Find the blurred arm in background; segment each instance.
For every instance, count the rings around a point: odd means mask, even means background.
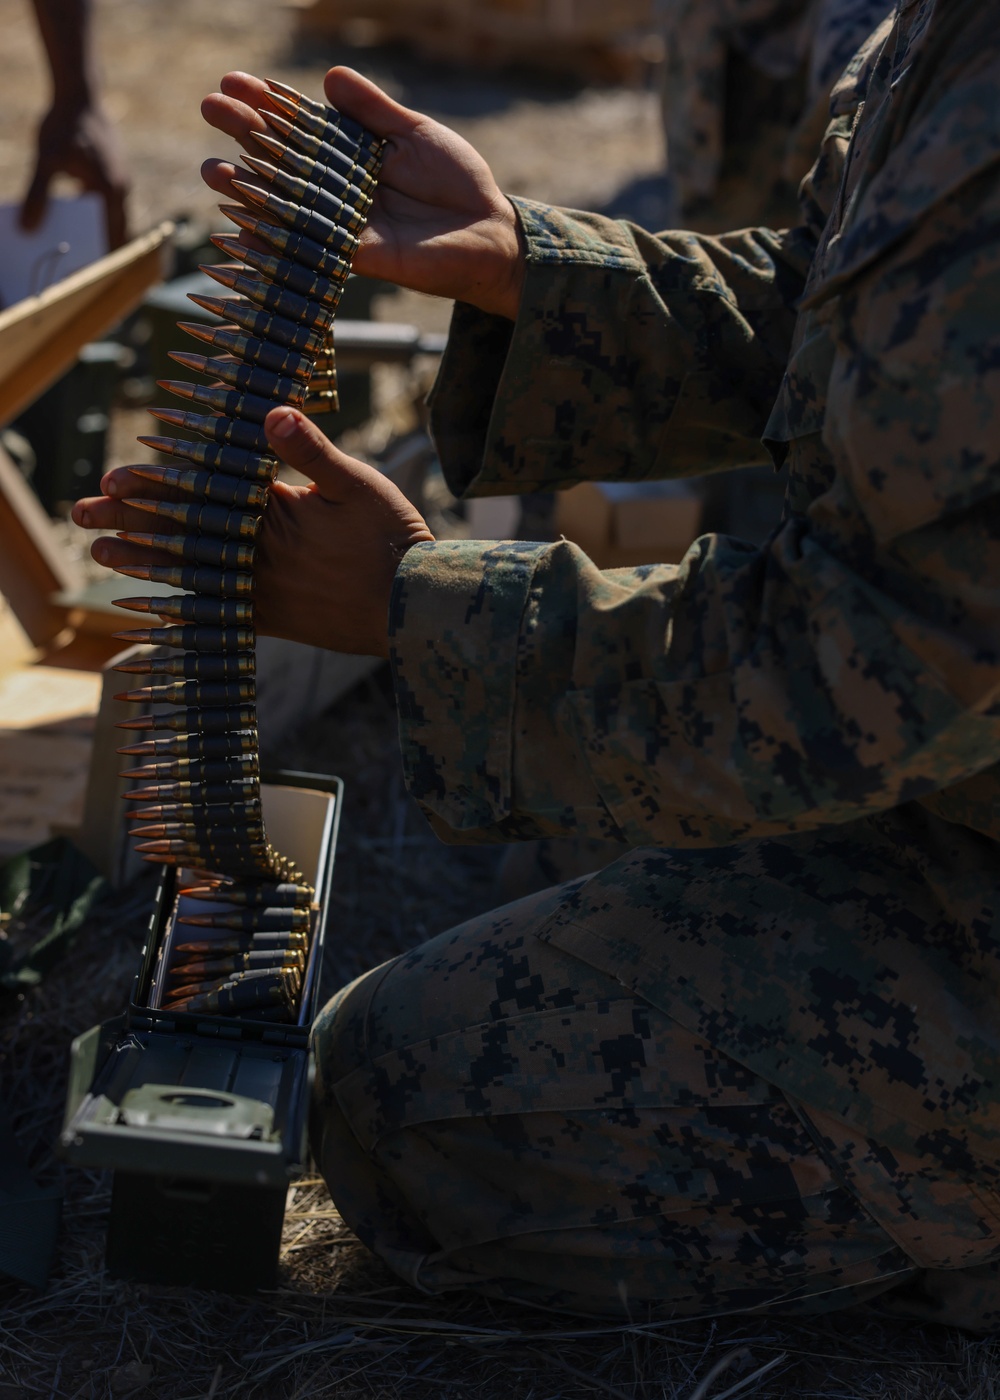
[[[109,247],[113,249],[124,243],[127,237],[126,199],[129,185],[123,152],[115,129],[100,105],[92,45],[90,0],[32,0],[52,75],[52,102],[39,127],[36,166],[22,207],[21,224],[28,231],[38,226],[44,216],[51,178],[63,172],[80,181],[84,189],[101,194],[105,203]]]

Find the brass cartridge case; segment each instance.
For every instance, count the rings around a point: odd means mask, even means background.
[[[272,408],[278,403],[299,406],[304,399],[306,389],[304,381],[284,376],[223,356],[211,357],[185,352],[168,352],[170,358],[193,372],[219,379],[236,390],[272,400]],[[263,261],[267,255],[255,254]],[[282,260],[271,258],[277,265]],[[319,284],[323,279],[313,278]]]
[[[187,622],[203,623],[219,626],[250,626],[253,621],[253,602],[243,599],[200,597],[196,595],[171,595],[163,597],[114,599],[114,605],[129,611],[151,614]]]
[[[266,434],[257,426],[224,416],[205,415],[156,407],[147,409],[149,413],[160,421],[195,432],[219,444],[243,448],[254,453],[265,453],[269,446]]]
[[[209,327],[202,324],[180,321],[178,327],[205,344],[238,356],[247,363],[280,375],[285,375],[307,381],[313,368],[309,357],[287,347],[246,333],[234,327]]]
[[[177,524],[190,533],[201,532],[251,542],[255,540],[260,530],[261,518],[259,513],[243,512],[212,504],[188,504],[131,498],[129,502],[130,507],[152,514]]]
[[[252,597],[254,585],[254,577],[252,573],[233,570],[216,570],[206,566],[188,565],[171,566],[167,565],[128,566],[116,566],[115,571],[123,575],[144,581],[222,597]]]
[[[154,550],[174,555],[192,563],[242,570],[251,570],[255,557],[255,548],[253,544],[239,543],[233,541],[181,533],[162,534],[158,533],[152,534],[130,531],[121,531],[117,538]]]
[[[235,682],[221,682],[181,681],[163,685],[143,687],[123,694],[120,698],[133,703],[164,704],[206,707],[216,706],[229,708],[253,701],[255,694],[255,686],[252,678]]]
[[[202,652],[182,653],[166,657],[152,657],[117,664],[113,669],[117,672],[127,674],[146,674],[156,676],[166,675],[195,680],[235,680],[254,677],[255,671],[255,653],[251,651],[244,653],[210,653]],[[147,741],[165,745],[175,740]]]
[[[291,907],[259,908],[247,908],[210,914],[189,914],[179,916],[179,922],[191,926],[246,931],[307,931],[312,923],[310,910]]]
[[[324,344],[324,334],[300,325],[294,321],[265,312],[250,303],[197,295],[189,292],[189,297],[207,310],[234,322],[250,335],[260,339],[275,342],[301,354],[313,356]]]

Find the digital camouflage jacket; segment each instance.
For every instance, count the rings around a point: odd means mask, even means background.
[[[775,167],[768,172],[772,180],[783,174],[797,183],[810,166],[826,124],[826,108],[831,88],[860,44],[892,8],[888,0],[659,0],[657,8],[665,50],[663,70],[663,109],[669,170],[684,206],[713,199],[729,141],[738,142],[740,164],[752,158],[748,141],[771,141],[764,129],[768,122],[783,127],[784,151],[777,145],[771,152]],[[766,88],[758,92],[741,118],[750,122],[748,132],[727,113],[727,66],[732,53],[742,54],[752,72],[766,76],[782,87],[780,99]],[[794,127],[789,140],[786,113]],[[776,100],[780,111],[767,110]]]
[[[717,535],[698,539],[680,564],[601,572],[573,545],[457,541],[412,547],[398,570],[389,623],[407,782],[441,836],[458,842],[581,835],[615,838],[629,847],[719,847],[853,823],[859,843],[875,826],[933,894],[934,922],[894,914],[879,945],[865,946],[863,921],[804,960],[776,949],[734,950],[723,926],[671,947],[629,945],[626,918],[591,962],[629,960],[631,985],[700,1009],[699,1029],[794,1095],[809,1081],[813,1103],[891,1134],[910,1148],[941,1132],[940,1160],[962,1148],[970,1174],[999,1161],[1000,921],[996,900],[1000,826],[1000,2],[995,0],[904,0],[851,63],[835,89],[821,155],[801,190],[801,226],[706,237],[676,231],[655,236],[624,223],[519,201],[529,266],[516,325],[458,306],[431,412],[443,465],[453,490],[486,495],[554,489],[579,481],[673,477],[771,460],[788,478],[784,519],[762,548]],[[794,1027],[819,973],[826,978],[824,1035]],[[742,978],[767,992],[765,1001],[731,997]]]

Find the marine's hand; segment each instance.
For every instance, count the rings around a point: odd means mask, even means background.
[[[274,483],[260,534],[255,571],[255,619],[259,632],[344,652],[386,657],[388,609],[393,579],[400,559],[411,545],[434,540],[420,514],[399,490],[375,469],[340,452],[297,410],[277,407],[267,418],[266,427],[275,453],[313,482],[308,487]],[[128,505],[128,498],[177,497],[132,474],[124,467],[109,472],[102,481],[105,496],[78,501],[72,512],[76,523],[89,528],[150,531],[152,517]],[[172,561],[165,556],[157,558],[144,548],[106,537],[96,541],[91,553],[106,566]],[[165,522],[156,522],[157,530],[169,528]]]
[[[81,105],[57,100],[43,119],[39,129],[36,165],[21,211],[21,225],[28,230],[36,228],[44,217],[50,183],[57,173],[65,173],[79,180],[84,189],[101,195],[105,204],[109,247],[120,247],[127,239],[126,200],[129,184],[123,152],[115,129],[101,108],[87,103]]]
[[[472,146],[448,128],[397,103],[374,84],[349,68],[331,68],[324,83],[329,102],[388,141],[374,204],[354,264],[357,271],[435,295],[465,301],[486,311],[512,318],[516,317],[525,266],[518,222],[512,206],[498,187],[487,164]],[[222,91],[206,98],[201,108],[206,120],[256,154],[267,155],[254,142],[251,132],[268,130],[256,107],[266,106],[267,84],[245,73],[229,73],[221,82]],[[260,185],[260,177],[217,159],[204,165],[202,175],[212,189],[238,203],[241,195],[230,184],[234,176]]]

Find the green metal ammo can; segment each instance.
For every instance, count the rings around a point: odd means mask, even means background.
[[[342,792],[340,779],[284,771],[262,778],[262,803],[269,837],[281,851],[294,859],[315,887],[316,910],[296,1022],[166,1011],[158,1006],[174,928],[179,872],[163,868],[149,934],[125,1014],[86,1032],[73,1043],[70,1085],[60,1148],[67,1160],[84,1168],[110,1169],[115,1173],[105,1262],[112,1275],[147,1282],[246,1292],[275,1286],[287,1187],[306,1167],[308,1110],[312,1073],[308,1035],[316,1012]]]

